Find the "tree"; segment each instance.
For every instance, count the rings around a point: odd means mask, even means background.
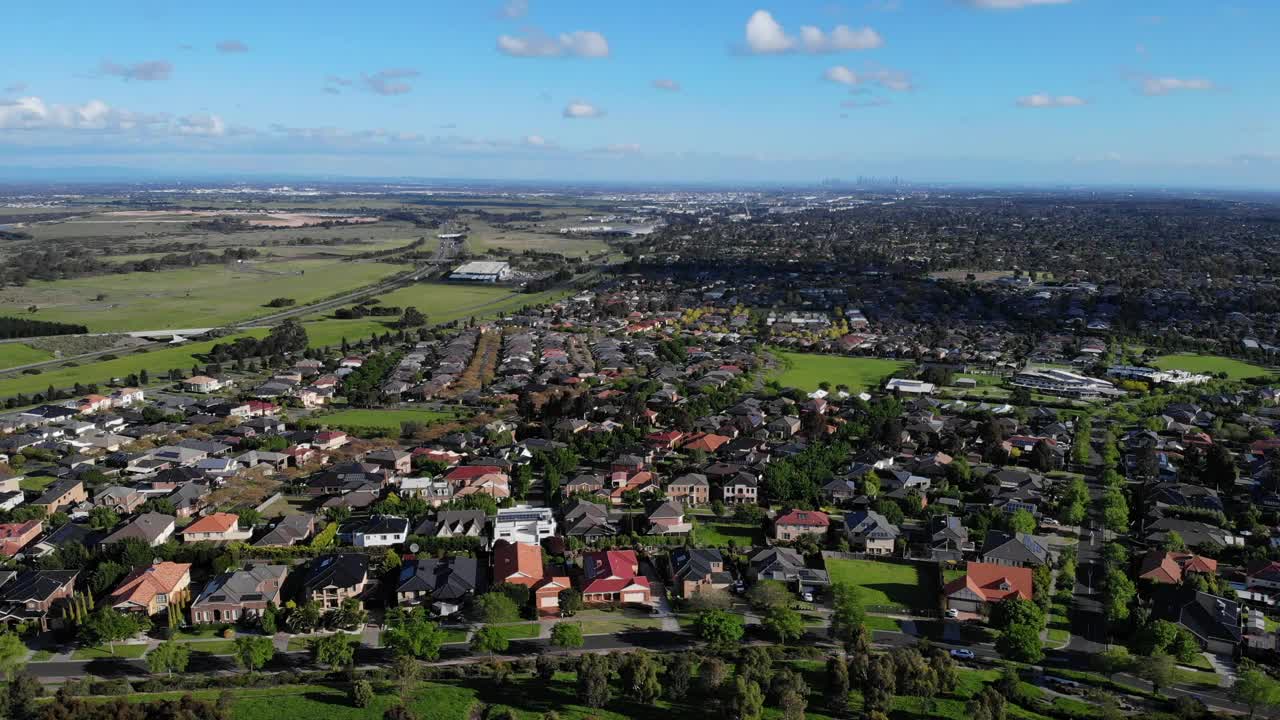
[[[828,659],[826,676],[827,680],[825,696],[828,706],[838,714],[844,712],[847,708],[850,690],[850,680],[848,666],[844,658],[838,655],[834,655]]]
[[[568,588],[561,591],[558,595],[559,606],[562,613],[567,616],[571,616],[582,610],[584,605],[581,591],[575,588]]]
[[[119,516],[113,508],[106,506],[93,507],[89,514],[89,524],[91,528],[104,531],[113,528],[119,521]]]
[[[685,651],[676,655],[671,662],[665,674],[666,680],[665,684],[667,696],[672,701],[680,701],[684,699],[690,688],[691,681],[697,666],[697,656],[690,652]]]
[[[1091,664],[1096,671],[1111,679],[1118,673],[1125,672],[1132,668],[1134,660],[1123,646],[1114,645],[1101,652],[1091,656]]]
[[[146,659],[149,669],[153,674],[166,673],[170,676],[175,672],[182,673],[188,665],[190,650],[190,645],[185,643],[178,643],[171,639],[162,643],[147,654]]]
[[[1135,651],[1148,656],[1169,651],[1171,647],[1177,638],[1179,627],[1175,624],[1166,620],[1156,620],[1149,623],[1138,633],[1134,643]]]
[[[1020,508],[1010,515],[1008,519],[1008,527],[1011,532],[1029,534],[1035,531],[1037,524],[1034,516],[1028,511]]]
[[[103,606],[83,621],[80,626],[80,635],[82,641],[91,646],[104,644],[108,644],[112,655],[114,655],[114,643],[126,639],[138,633],[141,629],[139,619],[131,615],[119,612],[107,606]]]
[[[15,672],[25,664],[28,651],[21,639],[14,633],[6,632],[0,635],[0,672],[6,681],[11,680]]]
[[[649,653],[645,651],[633,651],[626,656],[620,669],[620,673],[625,691],[629,697],[636,701],[647,705],[652,703],[660,695],[662,687],[658,679],[658,673],[656,664]]]
[[[1000,631],[1004,631],[1015,625],[1024,624],[1039,628],[1044,628],[1046,622],[1043,610],[1035,602],[1016,597],[1012,597],[995,604],[990,613],[989,623],[992,628]]]
[[[1161,548],[1167,552],[1184,552],[1188,549],[1180,533],[1171,529],[1166,534],[1164,541]]]
[[[344,633],[336,633],[313,639],[310,643],[310,649],[313,662],[320,665],[325,665],[334,670],[351,666],[354,662],[355,641],[352,637]]]
[[[1014,624],[1003,631],[996,642],[996,649],[1004,658],[1018,662],[1037,663],[1043,658],[1043,651],[1040,638],[1040,628],[1029,624]]]
[[[864,681],[861,687],[865,712],[869,714],[875,712],[887,712],[891,703],[893,695],[896,689],[897,678],[894,660],[887,655],[880,655],[868,660]]]
[[[513,600],[507,595],[501,592],[492,591],[479,596],[474,602],[473,611],[475,615],[481,622],[489,624],[514,622],[519,619],[519,609]]]
[[[803,619],[798,612],[787,607],[774,607],[768,611],[763,621],[763,626],[781,642],[785,644],[799,639],[804,633],[804,624]]]
[[[268,637],[245,635],[241,635],[234,640],[235,650],[234,654],[238,664],[247,671],[253,672],[261,668],[274,657],[275,649],[273,640]]]
[[[837,583],[832,588],[832,598],[833,610],[831,618],[830,632],[833,638],[847,644],[865,624],[865,613],[854,587],[847,583]]]
[[[1249,667],[1237,673],[1236,680],[1231,689],[1231,698],[1249,708],[1248,718],[1252,719],[1258,708],[1272,708],[1280,703],[1280,685],[1264,672],[1256,667]]]
[[[582,647],[584,640],[581,626],[576,623],[558,622],[552,628],[550,639],[550,645],[563,649],[570,649]]]
[[[765,610],[788,605],[791,599],[791,593],[782,582],[774,580],[760,580],[753,585],[746,596],[752,607],[758,610]]]
[[[402,328],[408,328],[419,327],[427,324],[427,317],[414,306],[404,307],[398,326]]]
[[[362,679],[356,682],[352,685],[350,697],[352,705],[357,708],[364,708],[369,706],[372,702],[375,696],[374,690],[370,682]]]
[[[1156,695],[1160,694],[1161,689],[1166,688],[1175,681],[1175,663],[1172,656],[1162,653],[1158,653],[1138,664],[1137,675],[1151,684]]]
[[[752,681],[737,676],[730,699],[730,708],[736,720],[759,720],[763,712],[764,698],[759,685]]]
[[[608,658],[599,655],[585,654],[579,660],[577,675],[577,699],[584,705],[595,708],[603,707],[611,700],[612,690],[609,683],[610,670]]]
[[[723,660],[717,657],[706,657],[700,665],[697,685],[700,697],[713,698],[725,681],[727,676],[727,667]]]
[[[44,694],[44,688],[39,680],[28,672],[23,672],[15,675],[8,685],[7,701],[8,709],[8,716],[17,720],[26,720],[36,717],[36,700]]]
[[[471,646],[472,651],[492,655],[506,651],[509,646],[509,640],[505,633],[499,628],[491,625],[486,625],[475,632],[472,637]]]
[[[437,660],[446,634],[435,623],[429,619],[424,609],[419,607],[401,616],[398,621],[388,623],[383,635],[384,645],[397,655],[428,661]]]
[[[727,649],[739,642],[744,635],[744,624],[741,616],[724,610],[709,610],[701,612],[696,618],[694,626],[697,636],[714,647]]]
[[[1123,623],[1130,617],[1129,604],[1136,595],[1136,588],[1125,572],[1113,567],[1108,571],[1103,596],[1104,611],[1108,623],[1114,627]]]

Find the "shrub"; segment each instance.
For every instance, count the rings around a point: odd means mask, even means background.
[[[373,701],[375,694],[371,683],[366,680],[360,680],[353,684],[351,691],[351,701],[353,706],[359,708],[364,708],[369,706]]]

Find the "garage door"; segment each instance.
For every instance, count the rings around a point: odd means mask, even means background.
[[[954,599],[948,599],[948,608],[961,612],[980,613],[980,603],[976,601],[970,601]]]
[[[633,592],[631,593],[623,593],[622,600],[625,603],[643,603],[645,600],[645,593]]]
[[[539,606],[544,608],[551,607],[558,607],[558,598],[554,596],[546,596],[541,598],[540,597]]]

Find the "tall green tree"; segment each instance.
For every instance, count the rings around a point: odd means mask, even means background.
[[[186,643],[179,643],[171,639],[160,644],[146,655],[146,659],[150,672],[154,674],[166,673],[171,677],[174,672],[184,672],[189,662],[190,650],[190,645]]]
[[[254,672],[265,666],[275,655],[275,647],[272,638],[259,636],[241,635],[234,640],[234,655],[238,664],[248,672]]]

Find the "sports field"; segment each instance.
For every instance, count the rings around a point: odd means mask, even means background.
[[[901,373],[912,366],[911,362],[894,360],[785,352],[778,352],[787,369],[777,379],[785,387],[793,387],[808,391],[816,390],[821,382],[829,382],[833,389],[842,384],[856,392],[875,386],[883,377]]]
[[[187,269],[76,278],[49,282],[34,282],[0,291],[0,314],[19,315],[36,319],[84,324],[93,332],[214,327],[271,313],[265,305],[274,298],[291,298],[301,305],[369,285],[407,269],[406,265],[331,260],[302,260],[294,261],[203,266]],[[33,305],[39,310],[29,315],[27,308]]]
[[[334,428],[344,429],[353,428],[378,428],[386,430],[399,430],[403,422],[429,423],[452,418],[452,413],[423,409],[349,409],[315,418],[315,421]]]
[[[1171,354],[1156,358],[1151,364],[1161,369],[1170,370],[1174,369],[1195,373],[1215,374],[1225,372],[1230,380],[1239,380],[1270,375],[1273,371],[1239,360],[1218,356],[1191,354]]]

